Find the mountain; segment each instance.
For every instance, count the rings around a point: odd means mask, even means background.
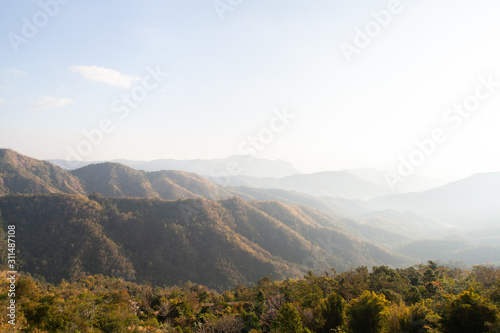
[[[170,285],[188,281],[205,284],[218,289],[239,284],[254,283],[259,278],[266,275],[276,278],[298,277],[310,269],[321,272],[332,267],[341,272],[357,265],[382,265],[403,266],[414,262],[406,257],[400,256],[339,230],[332,218],[313,209],[273,202],[250,202],[237,198],[215,201],[195,199],[168,201],[158,199],[108,198],[99,195],[85,196],[57,194],[52,195],[12,195],[0,197],[2,231],[8,225],[15,225],[17,235],[23,235],[23,242],[16,243],[21,270],[42,276],[51,282],[74,278],[84,273],[94,274],[103,273],[160,285]]]
[[[199,174],[199,175],[216,177],[227,172],[228,168],[232,168],[233,164],[237,166],[239,175],[258,177],[283,177],[299,173],[289,162],[278,160],[270,160],[254,158],[247,156],[238,156],[232,156],[226,159],[212,159],[204,160],[200,159],[188,160],[162,159],[150,161],[116,160],[111,162],[119,163],[128,166],[137,170],[152,171],[173,170],[177,170]],[[91,164],[102,163],[102,161],[96,162],[90,162],[80,161],[70,162],[63,160],[50,160],[50,162],[63,168],[70,170],[87,166]]]
[[[0,149],[0,195],[15,193],[72,193],[83,194],[85,192],[79,180],[74,176],[65,171],[65,170],[50,163],[30,158],[22,155],[10,149]]]
[[[279,189],[290,190],[300,192],[314,196],[323,197],[321,196],[340,197],[350,199],[367,199],[387,194],[388,190],[381,186],[375,184],[357,177],[347,172],[337,171],[324,172],[309,174],[298,174],[286,177],[278,178],[272,177],[264,178],[260,178],[244,176],[234,176],[229,178],[229,185],[235,187],[242,186],[269,189]],[[213,178],[208,178],[214,180]]]
[[[196,174],[179,171],[167,171],[151,172],[139,171],[117,163],[104,162],[106,163],[93,164],[70,172],[82,181],[87,193],[99,193],[105,196],[112,197],[128,197],[174,199],[194,197],[203,197],[211,199],[218,199],[230,197],[232,195],[222,187]]]
[[[494,226],[500,221],[500,207],[499,203],[500,193],[500,172],[490,173],[476,174],[465,179],[450,183],[432,190],[421,192],[386,196],[375,198],[368,202],[381,208],[387,208],[400,210],[411,210],[421,215],[457,226],[469,228],[476,228]]]
[[[70,172],[81,181],[88,194],[89,193],[97,192],[105,196],[114,197],[159,197],[158,193],[155,192],[145,173],[133,169],[120,164],[112,163],[103,163],[99,164],[93,164]]]

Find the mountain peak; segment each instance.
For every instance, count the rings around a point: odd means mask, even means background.
[[[48,162],[42,161],[25,156],[10,149],[0,149],[0,195],[16,193],[55,193],[57,192],[82,194],[85,193],[78,179],[74,177],[62,169]]]

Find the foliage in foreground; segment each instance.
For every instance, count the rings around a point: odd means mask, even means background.
[[[331,332],[500,332],[500,269],[488,266],[476,266],[471,271],[441,267],[429,261],[429,265],[414,266],[404,269],[392,269],[385,266],[375,267],[370,271],[364,266],[337,275],[334,271],[319,276],[309,273],[302,279],[278,281],[263,277],[254,287],[241,286],[221,293],[188,282],[181,286],[160,288],[97,275],[85,277],[71,283],[64,281],[56,286],[22,273],[19,277],[16,289],[17,323],[15,331],[27,332],[253,332],[320,333]],[[11,328],[6,315],[7,289],[6,272],[1,277],[1,311],[0,331],[7,331]]]

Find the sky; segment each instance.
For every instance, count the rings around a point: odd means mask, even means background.
[[[376,167],[397,178],[419,175],[449,180],[462,178],[474,173],[500,171],[500,155],[498,151],[500,115],[500,2],[493,0],[392,0],[388,1],[284,0],[109,0],[105,1],[33,0],[0,2],[0,148],[10,148],[37,159],[130,160],[225,158],[232,155],[249,154],[262,158],[288,160],[301,172]]]

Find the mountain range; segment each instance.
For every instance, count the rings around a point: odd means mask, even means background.
[[[214,176],[224,172],[228,169],[228,165],[237,165],[239,175],[259,177],[283,177],[299,173],[289,162],[278,160],[272,160],[253,158],[246,156],[237,155],[224,159],[220,159],[204,160],[200,159],[188,160],[162,159],[150,161],[137,161],[120,159],[111,162],[128,166],[137,170],[152,171],[175,170],[190,172],[205,176]],[[48,160],[53,164],[68,170],[72,170],[92,164],[102,163],[103,161],[92,162],[74,161],[68,162],[67,160]]]
[[[393,193],[403,193],[427,190],[444,184],[443,181],[415,175],[407,179],[394,190],[387,182],[385,172],[374,168],[354,169],[349,169],[338,171],[331,171],[308,174],[301,174],[288,162],[280,160],[270,160],[245,156],[232,156],[226,159],[192,160],[183,160],[165,159],[149,161],[115,160],[109,162],[124,165],[139,171],[155,171],[174,170],[195,173],[224,186],[247,186],[265,188],[294,190],[317,196],[329,196],[356,199],[365,199]],[[101,164],[106,161],[81,161],[49,160],[48,162],[67,170],[73,170],[94,164]]]
[[[333,267],[339,271],[362,265],[383,265],[402,266],[425,260],[460,261],[470,264],[497,262],[500,257],[500,232],[495,222],[500,213],[497,205],[499,173],[480,174],[424,192],[372,197],[384,191],[374,183],[345,171],[275,177],[231,176],[232,186],[223,186],[195,173],[175,170],[146,171],[111,162],[92,164],[73,170],[66,170],[46,161],[40,161],[5,149],[0,151],[0,218],[4,224],[14,224],[29,235],[20,246],[23,269],[52,281],[62,278],[73,278],[84,272],[110,274],[152,283],[171,284],[189,280],[219,288],[255,282],[254,278],[268,275],[278,278],[298,276],[309,269],[320,271]],[[47,264],[55,262],[58,269],[51,271]],[[374,172],[364,170],[360,176],[367,177]],[[53,249],[44,248],[45,243],[54,245]],[[368,200],[352,199],[359,196]]]
[[[115,197],[147,197],[167,199],[175,199],[201,196],[211,199],[218,199],[230,197],[232,195],[222,187],[215,184],[196,174],[179,171],[169,171],[149,172],[139,171],[117,163],[108,163],[92,164],[72,171],[68,171],[45,161],[36,160],[4,148],[0,153],[0,195],[13,194],[33,194],[56,193],[82,194],[99,193],[106,196]]]

